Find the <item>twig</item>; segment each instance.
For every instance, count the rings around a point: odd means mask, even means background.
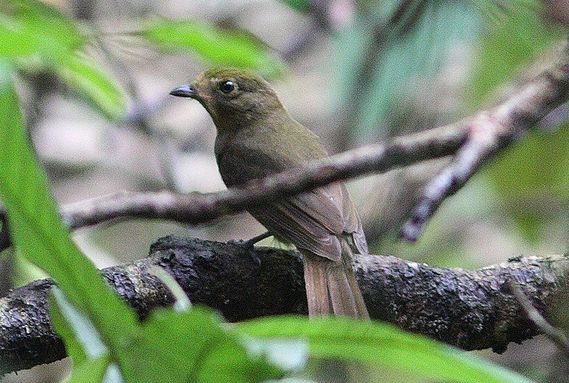
[[[102,223],[111,220],[137,217],[144,218],[166,219],[189,224],[203,223],[221,216],[238,212],[259,204],[268,203],[282,197],[297,194],[336,181],[376,172],[383,172],[425,160],[447,156],[456,152],[466,138],[468,131],[459,123],[407,136],[398,137],[390,142],[372,145],[339,154],[320,161],[311,162],[301,169],[294,169],[259,180],[251,182],[244,186],[210,194],[180,194],[166,191],[141,193],[135,192],[123,192],[83,201],[64,206],[61,210],[63,219],[71,230]]]
[[[547,314],[553,303],[563,293],[569,277],[569,259],[563,256],[522,258],[474,271],[438,268],[387,256],[356,257],[356,274],[371,316],[375,319],[390,322],[406,330],[425,335],[467,350],[492,348],[496,351],[504,351],[510,342],[520,342],[538,334],[538,330],[519,314],[519,304],[506,287],[507,281],[515,279],[527,289],[535,292],[533,299]],[[184,290],[193,304],[204,304],[219,310],[230,321],[238,321],[265,315],[306,314],[306,303],[300,255],[296,252],[265,248],[253,249],[261,260],[261,265],[256,264],[249,255],[250,250],[244,246],[192,239],[166,237],[151,246],[151,256],[131,264],[104,269],[103,274],[113,288],[144,318],[153,308],[172,304],[175,299],[164,284],[147,272],[150,268],[157,265],[165,269]],[[66,350],[51,326],[47,305],[48,294],[54,282],[42,280],[12,291],[0,301],[0,373],[22,369],[63,358]]]
[[[525,315],[539,330],[542,333],[546,336],[564,353],[567,358],[569,358],[569,340],[563,331],[551,325],[536,308],[518,285],[511,279],[509,286],[512,292],[521,306]]]
[[[300,169],[293,169],[264,179],[251,182],[243,187],[210,194],[179,194],[167,191],[151,193],[124,192],[96,198],[64,206],[61,211],[63,218],[71,230],[101,223],[111,220],[131,217],[164,219],[193,224],[202,223],[221,216],[242,211],[251,206],[272,201],[283,196],[291,195],[346,178],[353,177],[374,172],[386,171],[399,166],[403,166],[424,160],[450,155],[458,149],[466,137],[466,130],[459,124],[394,139],[391,143],[383,143],[357,149],[316,162],[311,163]]]
[[[554,67],[547,70],[518,90],[514,94],[504,101],[488,111],[479,113],[472,118],[466,124],[468,128],[468,137],[464,145],[460,148],[451,164],[442,171],[427,184],[411,217],[402,228],[401,236],[410,241],[417,240],[429,219],[444,200],[462,187],[476,172],[481,166],[500,150],[507,146],[513,141],[520,138],[542,118],[566,100],[569,94],[569,52],[565,47],[561,61]]]

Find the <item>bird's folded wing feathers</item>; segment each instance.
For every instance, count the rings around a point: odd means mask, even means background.
[[[343,183],[334,183],[313,190],[280,200],[268,206],[248,209],[254,217],[258,220],[271,232],[281,239],[291,243],[301,249],[306,249],[320,256],[334,260],[339,260],[341,256],[340,238],[346,235],[357,252],[367,255],[367,246],[358,214]],[[262,178],[272,173],[287,169],[281,161],[276,161],[274,156],[268,156],[264,153],[256,150],[237,151],[226,148],[218,160],[224,181],[229,186],[237,185],[243,178],[245,174],[250,179]]]
[[[345,185],[340,183],[340,187],[342,192],[342,208],[344,219],[344,232],[352,234],[351,238],[353,243],[349,244],[356,249],[358,254],[367,255],[368,253],[368,247],[360,217],[354,204],[350,197]]]
[[[268,229],[273,234],[279,239],[293,244],[300,249],[306,249],[320,256],[336,261],[341,260],[341,245],[338,237],[332,234],[321,225],[313,221],[302,221],[301,216],[297,215],[291,210],[288,201],[283,201],[271,205],[263,209],[255,209],[250,211],[252,215]]]
[[[332,184],[282,200],[262,209],[250,209],[251,213],[272,232],[283,239],[294,244],[299,248],[308,250],[315,254],[338,262],[341,257],[341,250],[340,237],[351,234],[353,243],[359,253],[367,253],[367,248],[360,221],[349,197],[344,197],[346,192],[344,184]]]

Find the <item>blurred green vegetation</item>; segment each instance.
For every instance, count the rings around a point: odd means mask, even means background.
[[[369,22],[357,26],[363,17],[345,32],[352,37],[340,37],[339,44],[349,52],[339,58],[342,63],[338,86],[359,86],[367,92],[360,103],[359,122],[348,127],[354,131],[350,134],[362,143],[401,130],[401,124],[409,123],[415,129],[419,128],[413,111],[399,105],[408,98],[409,87],[429,85],[417,80],[436,76],[444,67],[446,58],[459,47],[472,55],[468,79],[463,94],[463,105],[457,113],[463,115],[491,106],[503,92],[503,86],[520,75],[533,76],[539,68],[528,69],[528,65],[541,57],[542,65],[549,65],[562,44],[564,30],[544,17],[541,1],[522,0],[502,3],[483,1],[430,4],[431,9],[425,10],[417,21],[417,28],[403,36],[394,35],[385,48],[378,52],[375,82],[363,86],[353,84],[354,74],[369,43],[364,41]],[[410,245],[391,238],[381,244],[381,251],[390,251],[444,266],[466,266],[475,267],[477,263],[465,256],[462,239],[450,237],[446,222],[460,211],[464,220],[477,215],[478,204],[461,202],[461,195],[470,194],[470,198],[484,194],[485,203],[492,203],[493,211],[484,210],[486,217],[512,221],[522,238],[535,246],[539,245],[552,225],[566,220],[564,210],[569,202],[567,192],[569,169],[567,158],[569,140],[566,125],[545,127],[540,131],[533,131],[484,167],[482,171],[457,195],[443,204],[443,208],[435,216],[418,244]],[[446,16],[436,18],[437,11]],[[386,15],[380,15],[378,20],[385,20]],[[400,125],[393,126],[391,120]],[[433,100],[425,100],[426,105]],[[567,237],[564,243],[569,246]]]
[[[343,53],[337,56],[337,69],[335,73],[338,93],[343,94],[360,96],[355,104],[343,98],[337,100],[339,108],[357,108],[353,113],[354,119],[347,122],[345,128],[350,130],[350,136],[354,142],[361,143],[399,133],[403,130],[400,126],[392,126],[391,122],[401,120],[398,115],[403,100],[416,90],[418,80],[434,77],[448,60],[450,54],[462,46],[469,47],[479,35],[483,22],[483,16],[478,8],[473,5],[471,1],[414,1],[415,6],[410,6],[407,15],[394,25],[389,25],[389,20],[400,2],[391,0],[377,4],[372,13],[360,13],[353,24],[341,31],[338,37],[336,50]],[[363,84],[359,75],[367,63],[371,63],[370,77]],[[371,31],[380,31],[380,43]]]
[[[255,69],[269,78],[281,75],[285,67],[283,62],[275,55],[270,54],[266,46],[253,36],[239,31],[224,31],[206,24],[189,21],[176,21],[160,20],[151,23],[139,34],[167,51],[179,50],[198,54],[211,64]]]
[[[535,243],[542,238],[542,231],[551,221],[559,218],[542,207],[549,205],[566,205],[569,200],[569,162],[567,156],[569,152],[569,132],[562,125],[557,132],[543,132],[533,131],[526,137],[489,165],[484,173],[489,180],[497,196],[507,208],[501,209],[505,216],[509,216],[517,225],[521,234],[528,240]],[[529,63],[539,55],[553,56],[551,51],[560,45],[563,36],[562,29],[548,22],[539,12],[539,3],[529,1],[525,7],[512,7],[506,15],[501,15],[490,32],[485,34],[481,40],[473,67],[472,79],[467,94],[470,100],[469,105],[473,110],[482,107],[492,101],[500,87],[524,70]]]
[[[494,93],[500,86],[513,79],[518,72],[524,69],[524,65],[528,64],[538,55],[543,53],[555,43],[559,43],[563,37],[562,29],[547,22],[541,13],[540,1],[527,1],[525,5],[509,8],[507,14],[499,14],[489,27],[488,33],[482,35],[473,65],[472,80],[468,88],[469,106],[473,109],[481,107],[490,100]]]
[[[561,219],[560,214],[565,214],[555,206],[567,207],[569,200],[569,147],[569,129],[561,127],[559,131],[551,133],[533,131],[522,141],[491,163],[485,173],[490,180],[499,198],[503,201],[507,215],[516,222],[521,234],[527,239],[535,243],[543,238],[543,230],[553,221]]]
[[[42,70],[53,70],[72,89],[82,96],[92,105],[111,119],[120,119],[124,117],[126,110],[125,94],[121,86],[102,70],[100,65],[84,49],[89,45],[95,43],[100,36],[95,26],[77,23],[57,10],[38,1],[10,0],[0,5],[0,57],[25,72],[32,73]],[[274,77],[282,74],[285,65],[257,39],[252,35],[229,30],[224,30],[202,23],[190,21],[153,20],[139,31],[133,33],[153,43],[158,49],[183,51],[198,54],[213,64],[255,69],[267,76]]]

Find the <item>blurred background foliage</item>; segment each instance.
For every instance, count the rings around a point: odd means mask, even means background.
[[[564,37],[564,26],[550,20],[540,0],[383,1],[237,0],[226,1],[78,0],[21,1],[4,0],[0,4],[0,73],[17,70],[17,86],[31,138],[50,179],[57,201],[62,204],[123,190],[217,191],[223,188],[212,153],[215,130],[205,111],[196,103],[168,98],[169,89],[187,82],[209,65],[227,65],[251,68],[273,80],[278,92],[292,115],[320,135],[332,153],[399,134],[433,128],[489,106],[509,91],[506,83],[516,78],[528,78],[552,60]],[[564,105],[542,121],[534,132],[493,161],[464,188],[441,207],[418,244],[400,243],[397,233],[423,185],[446,161],[439,160],[356,181],[349,184],[363,219],[370,246],[378,254],[388,253],[444,266],[476,267],[502,261],[512,256],[567,252],[569,235],[569,134],[565,128],[569,111]],[[73,237],[99,267],[144,257],[153,241],[162,235],[177,234],[220,240],[252,237],[263,230],[249,215],[242,214],[197,227],[185,227],[167,222],[131,221],[82,230]],[[569,382],[553,346],[540,338],[511,348],[503,355],[490,357],[543,382]],[[344,376],[339,381],[375,381],[381,378],[395,380],[402,375],[367,368],[342,368],[330,374],[338,366],[314,366],[314,375],[328,382],[332,376]],[[6,250],[0,286],[26,283],[43,275],[24,260]],[[58,369],[41,367],[4,381],[58,381],[61,373]]]

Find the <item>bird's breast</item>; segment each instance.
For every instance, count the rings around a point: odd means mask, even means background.
[[[300,167],[313,160],[319,159],[326,156],[326,152],[320,144],[318,137],[293,120],[291,123],[285,126],[268,124],[252,126],[248,128],[218,135],[216,139],[215,152],[220,172],[226,184],[231,186],[255,179],[262,178],[268,175]]]

